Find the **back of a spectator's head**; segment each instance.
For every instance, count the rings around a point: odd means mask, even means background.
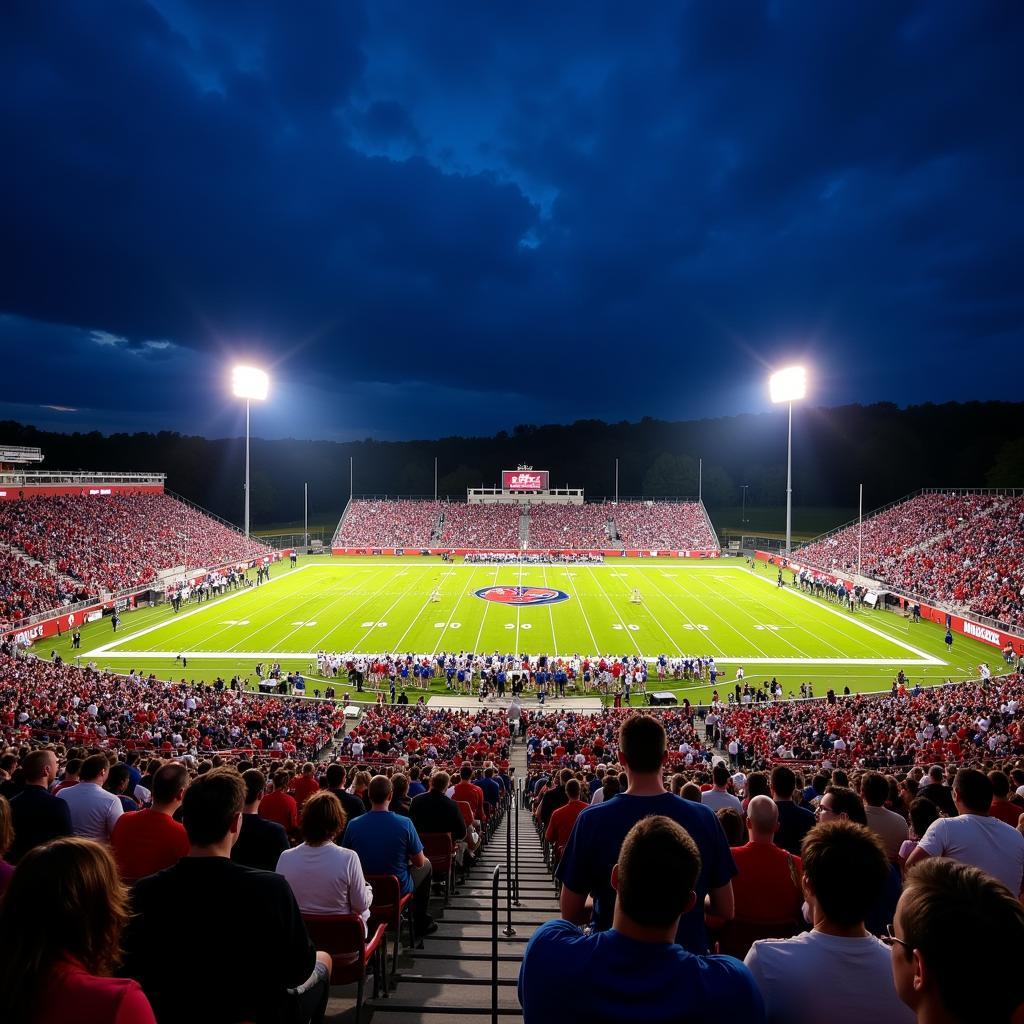
[[[128,896],[109,848],[86,838],[66,837],[35,847],[22,857],[0,905],[0,1003],[4,1008],[4,1020],[25,1021],[39,1019],[41,995],[54,965],[71,957],[93,975],[109,975],[119,962],[121,933],[129,917]]]
[[[671,776],[669,788],[674,795],[680,795],[682,788],[686,785],[687,779],[685,775],[681,773],[676,773]]]
[[[302,774],[306,776],[312,776],[314,772],[314,766],[312,762],[307,762],[303,764],[302,770]]]
[[[987,775],[983,772],[976,769],[964,768],[958,771],[955,777],[953,785],[954,797],[969,812],[982,815],[988,815],[993,799],[993,786]]]
[[[186,790],[182,806],[182,820],[192,845],[201,847],[210,846],[220,842],[232,832],[237,836],[238,825],[236,820],[243,810],[246,796],[246,784],[234,768],[222,766],[194,779]]]
[[[771,796],[771,790],[767,776],[762,771],[753,772],[747,777],[746,786],[746,793],[748,797],[753,797],[759,795]]]
[[[94,754],[85,759],[82,763],[79,772],[79,777],[82,782],[97,782],[105,773],[109,771],[109,764],[105,755],[101,754]]]
[[[188,783],[188,771],[184,766],[178,763],[169,763],[164,765],[154,774],[151,787],[154,803],[159,804],[168,804],[174,802],[186,787]]]
[[[771,772],[771,788],[776,798],[786,800],[791,799],[796,785],[796,777],[793,771],[785,765],[778,765]]]
[[[843,787],[849,787],[849,782],[850,782],[848,774],[843,769],[834,769],[831,774],[831,784]]]
[[[909,870],[895,916],[893,932],[903,942],[892,945],[893,973],[897,994],[923,1019],[919,1012],[929,1003],[946,1014],[934,1017],[966,1024],[977,1022],[1009,1022],[1024,999],[1024,978],[1019,969],[1020,950],[1024,947],[1024,909],[1015,895],[990,876],[975,867],[950,859],[934,857],[919,863]]]
[[[285,769],[277,769],[273,775],[273,783],[275,791],[286,791],[289,785],[291,778],[289,771]]]
[[[909,809],[910,822],[914,833],[918,839],[922,838],[930,825],[941,815],[938,806],[930,800],[924,797],[917,797],[912,802]]]
[[[779,826],[779,812],[778,805],[768,796],[760,795],[754,797],[749,801],[746,812],[752,834],[760,836],[774,836]]]
[[[942,784],[945,780],[945,771],[941,765],[934,765],[930,767],[928,774],[930,781],[937,784]]]
[[[684,799],[696,803],[702,803],[702,795],[700,786],[693,782],[688,782],[683,785],[679,795]]]
[[[401,772],[397,772],[392,776],[393,798],[399,800],[407,795],[409,788],[409,780],[407,776]]]
[[[245,798],[245,804],[251,804],[261,799],[265,791],[266,783],[266,779],[263,773],[257,769],[248,769],[242,776],[246,791]]]
[[[622,845],[617,864],[613,872],[612,883],[617,891],[617,908],[636,924],[648,927],[673,926],[680,916],[693,906],[696,898],[694,889],[702,865],[698,848],[690,836],[677,822],[662,816],[645,817],[631,828]]]
[[[571,769],[563,768],[559,774],[559,784],[563,787],[567,784],[570,779],[574,778],[574,773]]]
[[[450,785],[450,776],[445,771],[436,771],[430,778],[430,790],[433,792],[439,792],[444,793]]]
[[[843,817],[854,823],[867,826],[867,817],[861,797],[853,790],[845,786],[829,785],[819,805],[822,811],[828,810],[830,814],[830,820]],[[827,797],[828,803],[824,804]]]
[[[993,770],[988,773],[988,777],[992,787],[993,795],[995,799],[1006,800],[1010,791],[1010,781],[1007,775],[1002,770]]]
[[[391,799],[393,792],[393,785],[391,779],[383,775],[376,775],[370,780],[367,791],[370,800],[373,805],[378,806],[387,803]]]
[[[726,787],[730,778],[730,773],[726,765],[722,763],[718,763],[713,767],[712,774],[712,779],[715,786],[720,787]]]
[[[463,764],[460,768],[460,779],[463,781],[468,781],[472,779],[473,771],[471,764]]]
[[[823,794],[830,781],[829,775],[823,772],[817,772],[812,776],[811,784],[817,794]]]
[[[303,804],[300,824],[302,835],[307,844],[319,845],[333,839],[344,831],[347,819],[345,812],[337,795],[327,790],[322,790],[310,795]]]
[[[340,788],[344,785],[346,777],[345,767],[341,764],[333,763],[327,767],[326,774],[326,783],[328,789],[336,789]]]
[[[874,807],[881,807],[889,797],[889,784],[885,776],[877,772],[867,772],[861,780],[861,793],[865,803]]]
[[[119,794],[126,792],[130,778],[130,771],[128,765],[123,763],[119,763],[110,767],[105,785],[105,788],[112,793]]]
[[[616,795],[622,791],[621,783],[618,775],[611,773],[607,773],[602,787],[603,799],[607,800]]]
[[[630,771],[640,774],[652,774],[660,770],[667,754],[667,735],[661,722],[650,715],[635,715],[626,719],[620,727],[619,742],[619,759]]]
[[[724,832],[730,847],[737,847],[743,844],[745,831],[743,818],[738,811],[731,808],[721,808],[716,811],[716,815]]]
[[[581,785],[578,779],[572,778],[567,781],[565,787],[566,795],[571,800],[578,800],[581,792]]]
[[[55,766],[57,761],[55,753],[51,750],[37,749],[28,753],[22,761],[22,765],[25,781],[29,783],[38,783],[55,776],[55,771],[49,770]]]
[[[863,922],[867,914],[881,896],[890,868],[885,850],[876,834],[864,826],[850,821],[839,820],[819,823],[804,838],[801,850],[805,887],[810,890],[826,919],[840,927],[853,927]]]

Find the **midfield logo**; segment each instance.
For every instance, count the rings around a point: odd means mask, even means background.
[[[568,600],[569,596],[566,592],[552,588],[523,586],[492,586],[476,590],[474,595],[484,600],[508,605],[519,606],[549,605]]]

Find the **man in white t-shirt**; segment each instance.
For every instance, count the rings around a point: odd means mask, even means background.
[[[940,818],[932,823],[907,861],[907,869],[931,856],[947,857],[979,868],[1005,885],[1015,896],[1020,894],[1024,875],[1024,838],[1018,830],[989,814],[993,798],[992,785],[986,774],[975,769],[960,769],[953,782],[953,800],[960,814],[954,818]]]
[[[899,999],[893,982],[890,950],[863,927],[866,914],[880,899],[891,867],[878,837],[867,828],[843,819],[817,825],[805,838],[802,846],[803,890],[814,928],[791,939],[755,941],[745,959],[765,1000],[768,1024],[863,1024],[866,1020],[889,1024],[913,1024],[915,1016]]]
[[[123,812],[122,804],[117,796],[104,790],[103,786],[109,774],[109,765],[105,755],[95,754],[85,759],[82,764],[77,785],[60,789],[57,795],[68,803],[74,835],[92,839],[102,843],[108,843],[115,824]]]

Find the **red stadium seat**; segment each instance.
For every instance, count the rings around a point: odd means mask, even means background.
[[[312,941],[317,948],[329,954],[332,958],[331,985],[357,984],[356,1024],[360,1020],[366,974],[368,968],[374,975],[374,999],[382,992],[387,998],[386,953],[386,925],[382,922],[368,938],[364,934],[363,923],[359,915],[303,915],[303,920]]]

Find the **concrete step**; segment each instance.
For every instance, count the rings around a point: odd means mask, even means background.
[[[465,925],[482,924],[490,925],[492,917],[490,907],[478,910],[464,909],[446,913],[444,918],[438,921],[439,925],[461,924]],[[539,925],[551,919],[551,915],[538,909],[528,907],[516,908],[513,905],[512,912],[513,925],[522,922],[529,922]],[[499,910],[499,928],[503,925],[506,915],[506,909],[503,905]]]
[[[438,921],[438,930],[426,939],[432,944],[437,941],[472,939],[483,940],[491,940],[491,923],[476,923]],[[513,937],[506,937],[501,933],[505,923],[499,920],[498,940],[500,945],[504,942],[526,942],[539,925],[525,922],[514,923],[517,934]]]
[[[482,1008],[490,1010],[492,995],[490,983],[478,984],[423,982],[407,982],[402,978],[386,1000],[380,999],[367,1001],[376,1009],[391,1012],[419,1012],[449,1009],[453,1012],[464,1012]],[[498,1005],[521,1014],[515,984],[498,986]]]
[[[462,1016],[484,1019],[490,1014],[490,1007],[459,1008],[448,1012],[439,1011],[425,1012],[416,1007],[393,1008],[386,1003],[380,1003],[385,1009],[376,1009],[376,1003],[372,1010],[371,1024],[452,1024]],[[521,1009],[499,1006],[499,1014],[503,1020],[512,1024],[522,1020]],[[328,1024],[343,1024],[342,1019],[334,1020],[328,1015]],[[367,1012],[364,1008],[364,1023],[367,1018]],[[344,1024],[348,1024],[349,1018],[344,1018]]]
[[[421,963],[418,957],[416,963],[407,970],[401,970],[397,980],[401,983],[452,983],[483,984],[490,985],[492,965],[489,958],[482,960],[477,959],[467,960],[452,957],[445,960],[428,960]],[[499,984],[514,984],[518,978],[521,958],[499,960],[498,967]]]

